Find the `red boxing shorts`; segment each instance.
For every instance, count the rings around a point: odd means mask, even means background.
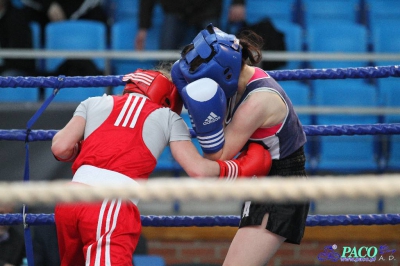
[[[132,265],[133,255],[135,249],[138,242],[141,231],[141,223],[139,209],[130,201],[122,201],[119,199],[107,199],[99,203],[66,203],[58,204],[55,209],[55,220],[60,254],[61,266],[79,265],[102,266],[108,265],[121,266],[125,266]]]

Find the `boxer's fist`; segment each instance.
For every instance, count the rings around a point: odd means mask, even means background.
[[[238,158],[233,160],[228,160],[224,161],[218,160],[217,161],[220,166],[220,178],[225,178],[228,180],[233,180],[237,178],[243,178],[250,177],[259,176],[259,177],[268,175],[272,165],[272,160],[269,151],[265,149],[262,145],[255,143],[250,143],[248,149],[242,152]]]
[[[182,99],[186,104],[193,128],[196,133],[199,143],[204,153],[214,153],[222,149],[225,141],[223,127],[226,110],[226,99],[225,94],[221,87],[213,80],[208,78],[202,78],[191,83],[184,87],[181,92]]]

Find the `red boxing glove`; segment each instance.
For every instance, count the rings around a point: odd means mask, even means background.
[[[71,155],[67,158],[61,158],[53,154],[56,160],[63,162],[71,162],[75,161],[75,160],[79,154],[81,150],[82,142],[83,141],[80,141],[76,143],[74,147]]]
[[[248,150],[242,152],[237,159],[224,161],[218,160],[216,161],[220,166],[220,178],[225,178],[228,180],[234,180],[239,177],[240,178],[250,177],[257,176],[264,176],[268,175],[272,165],[272,160],[269,151],[265,149],[262,145],[255,143],[250,143],[248,149]]]

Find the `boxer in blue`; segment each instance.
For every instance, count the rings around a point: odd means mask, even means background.
[[[303,147],[306,142],[306,135],[290,100],[282,87],[265,71],[255,66],[262,61],[262,38],[253,32],[246,31],[238,37],[221,31],[210,24],[207,28],[201,31],[192,42],[183,49],[180,59],[173,65],[171,73],[174,81],[190,114],[193,128],[198,135],[205,158],[216,160],[233,158],[251,143],[259,143],[270,152],[273,160],[269,176],[285,176],[307,178],[305,167],[306,160]],[[247,201],[243,203],[239,228],[232,242],[223,265],[266,265],[279,248],[283,242],[300,244],[305,228],[310,202],[283,203]],[[210,123],[202,123],[211,114],[225,119],[209,119]]]

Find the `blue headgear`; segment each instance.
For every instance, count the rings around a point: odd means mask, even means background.
[[[237,92],[239,75],[240,75],[242,58],[242,50],[239,44],[239,40],[234,35],[228,34],[216,28],[209,24],[206,29],[201,31],[195,38],[193,41],[194,49],[190,51],[180,59],[179,65],[182,73],[187,82],[189,83],[204,77],[210,78],[217,82],[224,91],[227,98],[231,97]],[[195,69],[190,68],[195,58],[201,58],[203,62]]]

